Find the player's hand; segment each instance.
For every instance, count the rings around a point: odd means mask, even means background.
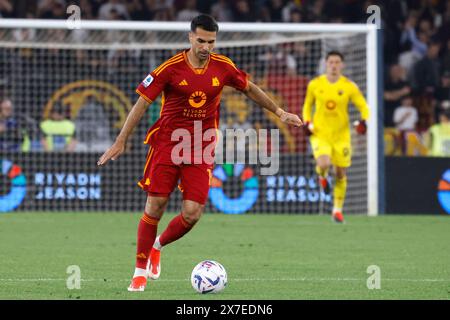
[[[285,111],[280,108],[279,108],[276,113],[279,117],[282,122],[285,123],[289,125],[293,125],[299,127],[303,125],[303,123],[299,117],[295,114],[290,113]]]
[[[367,131],[367,125],[365,120],[358,120],[354,122],[355,129],[357,133],[361,135],[365,135]]]
[[[98,167],[99,166],[105,165],[109,160],[116,160],[125,150],[125,143],[121,141],[116,141],[99,159],[97,163]]]
[[[311,136],[313,133],[313,124],[309,122],[305,122],[304,127],[303,125],[304,132],[306,136]]]

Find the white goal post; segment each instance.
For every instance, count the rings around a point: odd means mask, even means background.
[[[312,56],[302,56],[300,60],[291,59],[286,63],[293,63],[298,70],[311,61],[310,78],[320,70],[320,62],[327,50],[335,48],[350,52],[349,65],[356,78],[349,75],[360,87],[367,99],[371,112],[368,128],[367,141],[359,143],[365,148],[365,159],[360,162],[360,172],[365,171],[365,175],[359,175],[366,181],[362,184],[355,183],[353,199],[357,200],[359,191],[364,199],[365,204],[349,211],[364,212],[371,216],[377,215],[379,206],[379,156],[382,151],[379,146],[378,100],[380,92],[378,74],[378,49],[376,24],[320,24],[250,23],[219,23],[218,50],[224,49],[226,55],[235,52],[233,48],[242,48],[237,64],[243,61],[259,72],[259,66],[250,62],[257,59],[263,64],[267,55],[264,48],[293,43],[301,44],[299,51],[313,47],[309,52],[315,52]],[[0,50],[30,48],[47,50],[60,49],[61,56],[55,56],[53,64],[62,63],[58,70],[64,72],[64,67],[67,63],[64,55],[69,55],[68,51],[90,50],[94,52],[113,49],[135,51],[155,50],[159,53],[149,57],[156,61],[150,65],[156,66],[164,60],[159,51],[164,50],[178,50],[188,46],[187,35],[190,25],[186,22],[166,22],[96,21],[80,20],[79,29],[71,30],[69,21],[57,20],[15,19],[0,19]],[[37,33],[32,37],[15,37],[12,33],[18,30],[32,30]],[[108,39],[107,33],[122,32],[134,35],[129,37]],[[80,70],[79,82],[90,81],[90,77],[98,80],[98,74],[83,74]],[[49,112],[47,101],[58,95],[58,90],[54,90],[52,98],[43,98],[42,113]],[[18,91],[15,87],[22,83],[12,80],[6,86],[8,92]],[[51,35],[52,30],[64,30],[65,34],[58,38],[53,39]],[[4,63],[21,63],[21,59],[10,60],[10,56],[3,54]],[[144,66],[137,64],[141,69],[139,75],[152,71],[146,69],[150,63]],[[123,86],[131,88],[139,83],[128,83]],[[268,212],[272,207],[263,207],[262,211]],[[352,39],[357,39],[358,44],[353,47]],[[14,74],[9,77],[6,73],[4,78],[14,79]],[[287,52],[293,55],[298,53],[295,47],[294,52]],[[346,202],[351,202],[353,198],[347,198]],[[92,31],[91,37],[85,35]],[[43,61],[50,58],[42,56]],[[47,31],[41,34],[39,30]],[[366,190],[356,190],[362,187]],[[94,204],[90,209],[96,209]],[[277,56],[274,52],[271,57]]]

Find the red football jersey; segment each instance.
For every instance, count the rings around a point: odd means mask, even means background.
[[[201,121],[203,131],[212,128],[218,128],[220,99],[223,86],[230,86],[243,92],[248,86],[248,75],[237,68],[231,60],[225,56],[219,54],[211,53],[205,67],[201,69],[196,69],[189,63],[186,50],[173,56],[150,73],[137,88],[136,92],[149,102],[154,101],[162,92],[162,107],[160,118],[148,131],[145,142],[155,147],[173,145],[179,142],[171,142],[171,135],[174,130],[180,128],[187,129],[193,136],[194,130],[194,121]],[[203,148],[210,143],[202,143]]]

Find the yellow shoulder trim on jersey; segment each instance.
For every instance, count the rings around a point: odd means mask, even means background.
[[[168,67],[174,64],[176,64],[180,62],[184,61],[184,58],[179,58],[181,59],[177,60],[171,62],[167,64],[156,72],[155,73],[156,77],[157,76],[164,70]]]
[[[229,58],[223,55],[214,53],[211,53],[211,55],[217,58],[222,59],[234,64],[232,60]]]
[[[183,52],[181,52],[164,61],[160,66],[166,63],[177,59],[183,55]]]
[[[161,68],[167,64],[175,60],[180,58],[181,56],[182,58],[182,53],[178,53],[180,54],[177,54],[171,58],[169,59],[164,62],[154,70],[155,73]]]
[[[214,58],[214,60],[230,64],[231,65],[235,68],[237,69],[236,65],[230,60],[227,60],[215,57],[212,57],[213,60]]]
[[[232,63],[228,61],[214,57],[213,56],[210,58],[216,61],[222,62],[230,65],[235,69],[237,70],[236,66]]]
[[[183,57],[178,57],[175,59],[171,59],[167,61],[162,64],[152,72],[156,73],[155,74],[161,70],[163,68],[172,62],[176,61],[182,58]]]

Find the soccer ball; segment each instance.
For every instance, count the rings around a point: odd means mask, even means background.
[[[220,292],[224,289],[227,284],[227,274],[225,268],[219,263],[215,261],[209,260],[204,260],[196,265],[193,270],[191,276],[191,283],[193,288],[199,293],[205,294],[208,293],[216,293]]]

